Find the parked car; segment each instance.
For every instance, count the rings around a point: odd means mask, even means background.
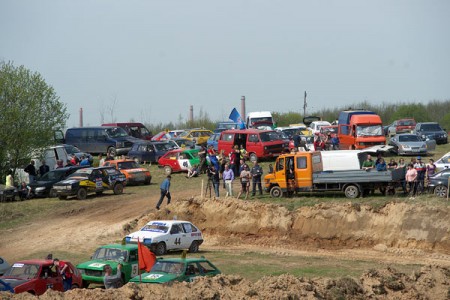
[[[126,182],[126,178],[124,174],[112,167],[103,167],[93,168],[87,168],[79,169],[64,180],[54,184],[53,187],[59,199],[64,200],[71,196],[76,196],[77,199],[82,200],[86,199],[88,194],[95,193],[98,195],[102,194],[105,190],[113,190],[115,195],[122,194],[124,186]]]
[[[201,231],[196,226],[189,222],[178,220],[158,220],[149,222],[138,231],[131,233],[125,237],[126,243],[137,243],[139,239],[144,245],[150,248],[151,251],[157,255],[164,255],[167,251],[172,250],[189,249],[190,252],[199,252],[199,247],[203,242],[203,237]]]
[[[105,161],[104,166],[112,166],[118,170],[126,176],[126,185],[133,184],[138,184],[142,183],[147,185],[151,183],[151,179],[152,177],[148,169],[141,167],[136,161],[132,160],[123,159],[121,160],[115,160]]]
[[[189,282],[193,281],[196,277],[203,276],[213,276],[221,274],[220,270],[208,260],[203,257],[199,258],[170,258],[158,259],[149,273],[144,273],[131,279],[130,282],[139,283],[158,283],[160,284],[170,282],[183,282],[181,281]]]
[[[180,130],[171,130],[167,133],[170,135],[171,139],[177,138],[186,130],[182,129],[178,129]]]
[[[165,131],[162,131],[152,137],[151,141],[163,141],[171,139],[171,138],[170,134]]]
[[[104,245],[96,249],[90,260],[77,265],[77,269],[82,273],[83,287],[86,288],[92,283],[103,284],[103,280],[105,273],[102,268],[108,263],[113,270],[113,274],[117,274],[117,266],[120,262],[122,265],[121,275],[123,283],[127,283],[130,279],[139,274],[138,263],[138,246],[131,244],[124,245],[120,244],[111,244],[107,245]]]
[[[64,292],[62,275],[55,270],[53,264],[53,260],[31,259],[15,262],[7,272],[0,279],[9,284],[14,289],[14,293],[18,293],[27,292],[35,296],[39,296],[45,293],[49,288],[57,291]],[[69,268],[72,275],[72,288],[78,288],[82,286],[82,279],[81,274],[70,262],[65,261]]]
[[[7,189],[5,185],[0,185],[0,202],[5,201],[15,201],[18,196],[18,191],[16,187],[8,187]]]
[[[134,144],[131,149],[128,153],[127,156],[132,159],[139,163],[154,163],[158,162],[159,158],[163,156],[166,153],[173,148],[173,145],[168,141],[153,142],[147,141],[143,141]]]
[[[194,149],[201,149],[201,146],[197,145],[194,141],[183,138],[174,138],[168,141],[168,142],[171,146],[172,150],[175,149],[181,148]]]
[[[312,134],[319,133],[322,126],[332,126],[330,125],[332,124],[327,121],[313,121],[309,126],[311,130]]]
[[[406,133],[412,133],[416,125],[416,121],[412,118],[406,118],[404,119],[400,119],[395,121],[390,125],[386,128],[385,134],[391,136],[397,134]]]
[[[425,141],[420,137],[414,134],[403,133],[405,134],[396,134],[389,140],[388,145],[392,146],[394,147],[390,150],[398,155],[426,155],[430,151],[434,151],[436,146],[436,140],[429,140]]]
[[[126,122],[124,123],[112,123],[102,124],[102,126],[109,126],[120,127],[124,129],[128,134],[129,135],[139,139],[147,140],[151,140],[152,136],[152,133],[146,128],[144,124],[135,122]]]
[[[4,259],[5,258],[0,257],[0,276],[4,274],[10,267],[9,263]]]
[[[212,131],[205,129],[188,129],[179,135],[179,137],[194,141],[195,141],[197,145],[205,145],[208,139],[213,133]]]
[[[445,169],[450,168],[450,152],[448,152],[435,162],[435,164],[438,170],[442,170]]]
[[[215,151],[218,151],[218,141],[220,138],[220,131],[219,133],[215,133],[211,135],[207,141],[207,145],[208,147],[212,145]]]
[[[198,154],[199,150],[195,149],[175,149],[168,152],[164,155],[158,160],[158,167],[163,168],[166,175],[170,175],[171,173],[178,172],[186,172],[194,165],[199,165],[200,161]]]
[[[433,139],[435,140],[437,144],[447,144],[448,142],[448,135],[445,130],[446,129],[442,129],[440,125],[436,122],[426,122],[422,123],[417,123],[413,133],[419,136],[424,140],[429,139]]]
[[[30,183],[27,185],[31,188],[31,192],[34,197],[56,197],[57,195],[53,188],[54,184],[65,179],[80,168],[83,168],[83,166],[69,166],[71,167],[66,167],[52,170],[48,172],[41,176],[38,176],[35,182]]]
[[[429,176],[428,187],[429,191],[437,196],[442,197],[447,197],[448,183],[450,175],[450,169],[445,169],[433,175]]]

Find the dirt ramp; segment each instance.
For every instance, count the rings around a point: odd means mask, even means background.
[[[197,198],[185,199],[170,205],[170,217],[177,216],[178,219],[187,219],[198,225],[209,236],[226,236],[231,243],[235,237],[270,244],[282,241],[285,246],[321,247],[334,248],[377,247],[390,247],[409,248],[438,251],[450,255],[450,207],[429,207],[425,205],[412,205],[405,203],[391,203],[382,208],[376,210],[369,206],[353,204],[319,204],[313,207],[303,207],[291,212],[281,206],[248,201],[241,201],[232,199],[208,200]],[[162,211],[160,214],[149,216],[140,221],[143,223],[154,217],[161,218],[167,217]]]

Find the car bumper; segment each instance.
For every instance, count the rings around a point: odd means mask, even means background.
[[[425,155],[423,156],[427,155],[427,151],[425,150],[424,152],[423,150],[421,151],[405,150],[399,150],[398,153],[398,155]]]
[[[127,178],[126,183],[126,185],[141,184],[139,183],[151,182],[151,176],[144,176],[142,177],[137,177]]]

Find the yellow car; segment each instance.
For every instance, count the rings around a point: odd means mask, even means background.
[[[206,144],[208,139],[213,133],[212,131],[205,129],[188,129],[179,135],[180,138],[183,138],[194,141],[199,145]]]

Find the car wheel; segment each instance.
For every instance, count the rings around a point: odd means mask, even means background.
[[[144,184],[149,185],[151,184],[151,177],[149,177],[147,178],[146,179],[144,183]]]
[[[257,162],[258,158],[256,154],[255,153],[251,153],[249,156],[249,159],[252,163]]]
[[[446,187],[443,185],[439,185],[435,187],[433,192],[434,192],[435,195],[439,197],[446,197],[447,195],[447,187]]]
[[[116,183],[118,184],[115,184],[113,191],[115,195],[118,195],[123,193],[123,185],[120,183]]]
[[[164,171],[166,175],[170,175],[172,172],[172,168],[169,166],[165,166],[164,169]]]
[[[282,197],[283,194],[281,188],[279,186],[275,186],[271,188],[270,193],[271,197],[275,198],[279,198]]]
[[[60,195],[62,196],[58,196],[59,200],[66,200],[67,198],[67,196],[64,196]]]
[[[49,193],[49,197],[52,198],[56,198],[57,196],[57,194],[52,188]]]
[[[166,244],[163,242],[159,242],[161,243],[158,243],[155,249],[155,255],[163,255],[165,254],[167,250],[166,249]]]
[[[97,196],[101,196],[103,193],[103,191],[97,191],[96,194]]]
[[[76,289],[80,287],[76,284],[72,284],[71,289]]]
[[[116,155],[116,148],[114,147],[109,147],[107,151],[107,152],[109,155],[110,156],[115,157]]]
[[[86,199],[87,195],[87,192],[85,188],[80,188],[77,192],[77,199],[82,200]]]
[[[356,185],[352,184],[346,186],[344,190],[345,196],[352,199],[359,197],[360,193],[359,189]]]
[[[189,252],[191,253],[195,253],[199,251],[199,243],[197,241],[193,241],[189,248]]]
[[[90,283],[84,280],[82,282],[82,288],[88,289],[86,288],[88,288]]]

